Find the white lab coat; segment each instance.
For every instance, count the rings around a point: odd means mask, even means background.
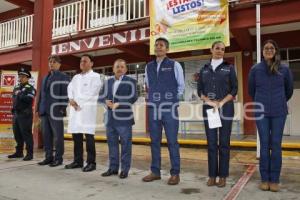
[[[68,86],[68,98],[76,101],[80,108],[79,112],[75,110],[74,107],[70,106],[68,125],[68,133],[76,134],[77,133],[91,134],[95,135],[97,112],[97,102],[100,90],[102,85],[100,77],[100,74],[94,72],[91,70],[84,74],[79,74],[75,75],[71,81]]]

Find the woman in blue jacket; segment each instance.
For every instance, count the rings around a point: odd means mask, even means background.
[[[234,66],[224,60],[225,48],[224,42],[217,41],[213,43],[211,48],[212,58],[200,71],[197,89],[199,97],[204,101],[203,108],[203,114],[206,136],[207,136],[208,150],[208,170],[209,178],[207,182],[207,186],[211,186],[226,187],[226,179],[229,175],[230,145],[230,141],[232,122],[234,115],[234,104],[233,100],[237,94],[238,88],[238,82]],[[219,110],[222,126],[218,128],[210,128],[207,117],[207,110],[211,109]],[[219,181],[215,182],[217,177],[219,177]]]
[[[292,97],[293,91],[293,81],[291,72],[287,66],[281,64],[279,47],[274,40],[267,40],[263,45],[263,61],[253,66],[249,75],[248,86],[249,94],[254,100],[256,110],[255,117],[260,140],[260,161],[259,165],[261,177],[261,183],[259,187],[263,191],[270,190],[274,192],[279,191],[279,180],[282,162],[282,153],[281,149],[282,137],[287,114],[288,114],[287,101]]]

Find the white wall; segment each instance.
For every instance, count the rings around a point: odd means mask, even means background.
[[[288,103],[289,107],[289,114],[286,122],[285,129],[284,133],[288,135],[299,136],[300,136],[300,125],[299,121],[300,117],[300,89],[294,89],[294,92],[292,97]]]

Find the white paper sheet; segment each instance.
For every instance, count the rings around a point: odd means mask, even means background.
[[[208,124],[210,129],[222,127],[221,119],[220,118],[219,111],[217,110],[216,109],[214,113],[214,109],[208,109],[206,110],[207,112]]]

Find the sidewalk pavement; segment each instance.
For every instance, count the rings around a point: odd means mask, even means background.
[[[150,151],[150,147],[146,145],[133,145],[133,157],[132,166],[128,179],[120,180],[117,176],[102,178],[101,173],[107,170],[107,166],[108,152],[106,143],[96,143],[97,155],[97,171],[84,173],[79,169],[71,170],[67,170],[62,166],[51,168],[47,166],[38,166],[37,162],[43,159],[43,150],[36,151],[34,160],[26,162],[19,159],[7,160],[7,152],[0,153],[0,200],[57,200],[61,199],[68,200],[94,199],[111,200],[148,200],[152,199],[169,200],[192,200],[196,199],[213,200],[234,199],[236,193],[239,193],[236,199],[242,200],[267,199],[277,200],[278,199],[292,200],[300,199],[300,152],[295,151],[291,152],[283,152],[283,165],[281,181],[281,191],[277,193],[260,191],[256,188],[260,182],[255,151],[251,151],[231,150],[230,176],[227,181],[226,188],[206,187],[207,173],[207,157],[206,150],[202,148],[181,148],[181,181],[179,185],[173,186],[166,185],[169,177],[169,161],[167,147],[162,147],[162,180],[149,183],[145,183],[141,181],[142,177],[149,173],[149,169],[151,156]],[[64,164],[69,164],[72,160],[72,150],[73,146],[71,141],[66,141],[66,148]],[[249,182],[243,186],[243,182],[246,178],[250,178]],[[252,175],[249,170],[251,167],[256,169]]]

